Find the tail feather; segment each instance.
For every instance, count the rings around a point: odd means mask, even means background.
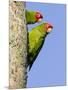
[[[30,71],[33,64],[33,63],[29,65],[29,71]]]

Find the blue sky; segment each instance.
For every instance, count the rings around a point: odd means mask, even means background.
[[[47,22],[52,24],[54,28],[53,27],[53,31],[49,34],[45,40],[45,42],[42,49],[39,54],[36,60],[33,65],[31,70],[28,74],[27,88],[28,87],[41,87],[50,86],[65,85],[66,79],[65,74],[66,76],[65,72],[66,66],[66,43],[65,45],[66,41],[66,18],[65,20],[66,16],[65,18],[66,14],[65,15],[66,11],[66,6],[63,4],[49,4],[45,3],[47,4],[43,3],[27,2],[26,5],[26,9],[30,10],[39,11],[43,14],[44,17],[42,22],[40,23],[38,23],[31,25],[28,26],[28,29],[31,30],[31,28],[32,28],[44,22]]]

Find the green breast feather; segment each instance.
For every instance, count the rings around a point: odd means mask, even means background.
[[[36,30],[40,28],[35,28],[37,29],[33,29],[30,33],[29,31],[29,47],[28,54],[29,52],[28,58],[28,62],[30,66],[29,65],[29,69],[31,69],[32,65],[34,62],[37,56],[41,49],[45,39],[45,34],[44,36],[43,32],[41,32],[38,30]]]

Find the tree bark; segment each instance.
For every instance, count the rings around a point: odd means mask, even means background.
[[[27,80],[27,33],[26,26],[25,11],[25,3],[21,1],[14,1],[10,0],[9,5],[9,88],[12,89],[26,88]]]

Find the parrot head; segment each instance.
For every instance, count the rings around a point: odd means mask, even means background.
[[[40,12],[36,12],[36,13],[35,17],[37,22],[40,22],[43,18],[42,14]]]
[[[45,23],[44,27],[47,33],[47,34],[51,32],[53,28],[53,26],[51,24],[47,23]]]

